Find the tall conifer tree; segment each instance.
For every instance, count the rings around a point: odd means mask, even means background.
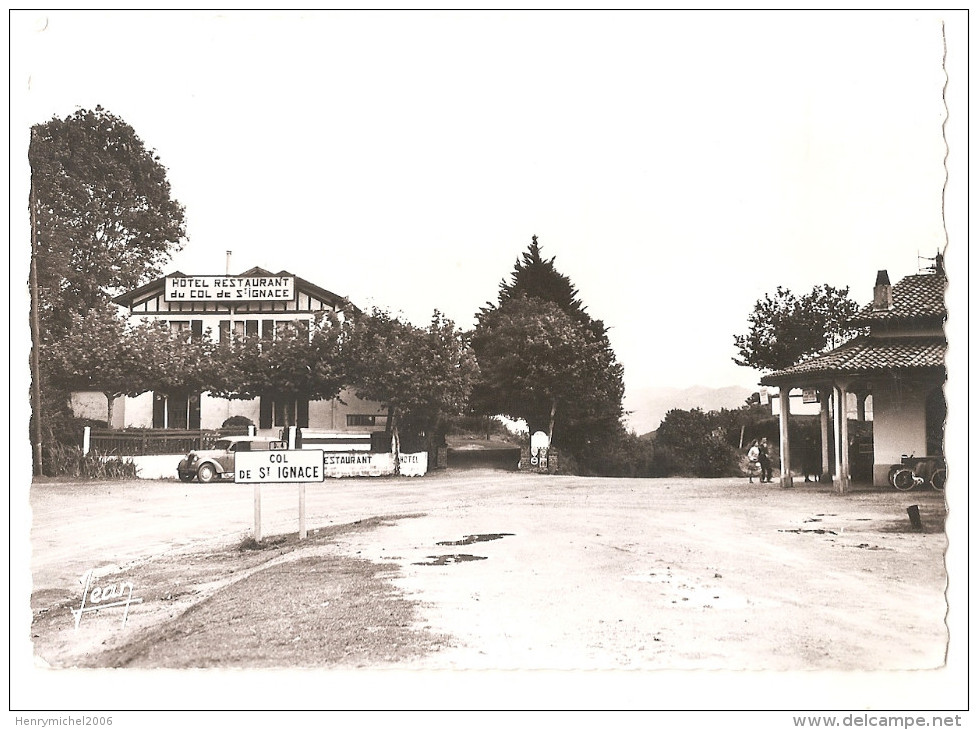
[[[623,369],[610,345],[605,324],[589,316],[572,281],[554,266],[555,257],[544,258],[536,235],[528,248],[516,262],[509,281],[501,280],[497,305],[489,303],[479,311],[472,344],[483,373],[471,399],[475,409],[525,419],[532,432],[537,429],[555,432],[554,443],[586,462],[591,444],[606,443],[622,432]],[[523,346],[519,340],[549,323],[554,328],[533,336],[535,341]],[[550,308],[558,309],[567,319],[561,320]],[[576,352],[576,357],[569,357],[567,352]],[[531,378],[522,377],[532,373],[538,374]]]

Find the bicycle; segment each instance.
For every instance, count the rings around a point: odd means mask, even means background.
[[[939,456],[916,457],[912,454],[902,456],[900,465],[894,465],[891,469],[889,475],[889,481],[897,490],[908,491],[926,483],[937,491],[943,491],[946,480],[946,464],[943,457]]]

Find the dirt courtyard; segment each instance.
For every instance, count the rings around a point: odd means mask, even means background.
[[[245,549],[255,509],[252,486],[155,481],[116,483],[36,483],[32,489],[32,639],[37,663],[54,667],[291,667],[432,669],[907,670],[940,668],[947,648],[944,496],[933,492],[865,491],[839,496],[826,487],[802,483],[790,490],[738,480],[627,480],[459,471],[412,479],[341,480],[306,486],[308,541],[296,541],[297,486],[262,486],[264,549]],[[90,583],[108,593],[127,582],[136,603],[75,616],[83,594],[82,574],[93,571]],[[906,509],[918,504],[924,529],[912,528]]]

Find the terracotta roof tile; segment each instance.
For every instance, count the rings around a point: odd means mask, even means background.
[[[941,318],[946,317],[945,294],[948,279],[942,274],[919,274],[906,277],[893,286],[893,307],[886,310],[874,310],[872,303],[867,305],[852,319],[852,323],[860,326],[874,323],[878,321]]]
[[[860,336],[831,351],[816,356],[788,368],[761,377],[761,384],[766,385],[803,375],[827,375],[913,369],[928,369],[944,367],[947,345],[943,338],[931,337],[874,339],[868,336]]]

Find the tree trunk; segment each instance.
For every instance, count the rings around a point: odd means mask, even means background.
[[[114,403],[116,396],[113,394],[104,393],[107,399],[107,429],[114,429],[113,423]]]
[[[390,408],[388,422],[392,438],[391,443],[394,473],[395,476],[400,476],[400,470],[399,457],[400,453],[399,434],[397,420],[397,415],[395,409]]]
[[[551,408],[549,422],[548,439],[549,445],[552,449],[553,443],[553,436],[555,420],[556,408],[557,404],[555,399],[553,398]]]

